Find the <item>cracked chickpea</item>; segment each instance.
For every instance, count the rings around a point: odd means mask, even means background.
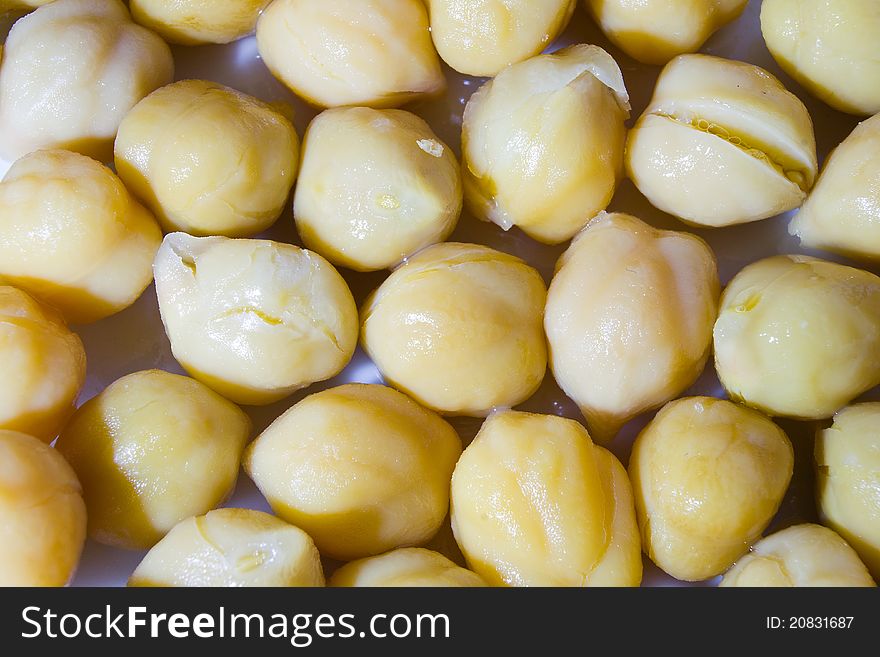
[[[431,41],[426,10],[422,0],[274,0],[263,12],[258,20],[256,34],[259,53],[271,72],[298,95],[313,104],[325,107],[364,105],[375,107],[394,107],[419,98],[440,93],[446,86],[439,59]]]
[[[643,63],[661,65],[680,54],[696,52],[713,33],[739,16],[747,4],[747,0],[643,0],[636,2],[629,0],[586,0],[585,4],[602,30],[616,45],[633,58]]]
[[[225,508],[211,511],[202,516],[188,518],[180,522],[148,552],[129,579],[128,585],[134,587],[319,587],[325,584],[319,553],[312,540],[305,532],[269,514],[249,509]]]
[[[338,569],[329,580],[329,585],[335,587],[486,587],[485,582],[475,573],[457,565],[438,552],[420,548],[400,548],[387,553],[351,562]]]
[[[832,527],[855,549],[876,579],[880,580],[880,428],[880,402],[854,404],[836,413],[831,427],[819,431],[816,436],[815,451],[817,501],[822,521]]]
[[[361,310],[361,338],[364,348],[388,382],[429,408],[453,415],[486,416],[493,408],[513,406],[527,399],[539,388],[546,371],[547,353],[542,323],[547,291],[539,273],[516,257],[480,245],[449,242],[425,248],[393,272],[366,301]]]
[[[82,483],[88,514],[88,530],[91,538],[108,545],[133,549],[150,548],[183,519],[206,512],[222,503],[232,492],[238,475],[240,458],[250,431],[250,420],[240,409],[195,380],[159,370],[147,370],[123,376],[79,408],[59,436],[56,447],[71,465]]]
[[[770,52],[782,69],[815,96],[837,110],[863,116],[880,112],[880,7],[876,0],[763,0],[761,7],[760,20],[763,37]]]
[[[700,54],[676,56],[662,71],[650,103],[629,133],[626,150],[626,166],[629,177],[654,206],[691,224],[716,227],[761,220],[801,206],[817,175],[817,157],[812,121],[803,103],[768,72],[751,64]]]
[[[744,556],[725,574],[719,586],[731,587],[875,587],[874,583],[864,565],[850,546],[832,530],[816,524],[803,524],[793,526],[765,537],[753,545],[749,553]]]
[[[770,522],[781,504],[793,472],[793,449],[785,433],[762,413],[726,401],[707,397],[692,397],[676,400],[666,405],[638,436],[634,444],[629,466],[644,551],[657,566],[677,579],[689,581],[705,580],[722,573],[744,554]]]
[[[344,561],[379,554],[394,548],[426,543],[439,529],[448,509],[450,476],[461,449],[461,440],[449,423],[397,391],[381,385],[349,384],[311,394],[278,418],[247,448],[243,467],[279,516],[308,532],[324,555]]]
[[[77,335],[69,330],[61,317],[53,310],[39,303],[26,293],[14,287],[0,286],[0,359],[7,374],[0,379],[0,429],[18,431],[51,442],[75,408],[75,403],[85,379],[86,369],[86,357],[82,342]]]
[[[722,295],[719,315],[714,328],[715,365],[720,381],[732,397],[771,415],[805,419],[827,418],[861,394],[880,383],[880,277],[866,271],[806,256],[772,256],[747,266],[734,277]]]
[[[291,245],[266,240],[195,237],[182,233],[173,233],[166,236],[154,262],[159,310],[175,357],[192,376],[237,403],[260,405],[272,403],[307,385],[337,375],[350,360],[357,344],[358,324],[356,305],[345,281],[329,263],[317,254]]]
[[[333,263],[362,272],[392,267],[422,248],[446,239],[456,226],[462,206],[461,176],[458,163],[451,149],[437,137],[426,122],[409,112],[356,107],[326,110],[312,121],[304,138],[302,167],[294,201],[294,215],[298,232],[306,246],[327,257]]]
[[[219,84],[202,80],[185,80],[162,87],[138,103],[126,116],[120,126],[114,149],[117,172],[127,187],[153,211],[166,231],[178,230],[197,235],[249,236],[261,232],[273,224],[282,211],[297,173],[299,152],[298,137],[290,121],[258,99]]]
[[[550,287],[544,320],[549,346],[551,368],[559,385],[582,409],[592,435],[599,443],[612,439],[623,424],[643,411],[657,407],[679,395],[695,381],[703,369],[709,355],[720,290],[714,253],[705,242],[689,233],[657,230],[630,215],[601,213],[578,235],[560,259]]]
[[[0,430],[0,587],[63,586],[70,580],[77,566],[86,536],[86,511],[79,482],[72,469],[58,452],[36,438],[14,431]]]
[[[259,14],[272,0],[176,0],[172,3],[165,0],[131,0],[130,7],[134,20],[158,33],[168,42],[185,45],[195,45],[211,43],[218,44],[228,43],[246,36],[254,31]]]
[[[508,66],[538,54],[553,42],[568,24],[577,5],[577,0],[460,0],[428,0],[432,38],[440,57],[452,68],[464,74],[486,77],[494,76]]]
[[[119,124],[126,113],[142,98],[173,79],[173,62],[170,49],[157,35],[132,22],[127,9],[120,0],[57,0],[40,8],[16,22],[6,41],[0,73],[0,157],[13,160],[38,149],[60,148],[77,151],[103,160],[108,159]]]
[[[503,410],[487,418],[473,442],[465,449],[454,471],[451,489],[452,529],[470,568],[493,586],[638,586],[641,580],[642,565],[632,493],[625,469],[613,454],[593,444],[586,430],[577,422],[561,417]]]
[[[547,55],[541,55],[505,69],[471,96],[464,111],[462,137],[464,191],[466,204],[475,217],[495,223],[506,230],[517,226],[534,239],[554,245],[570,238],[610,202],[622,173],[625,135],[624,122],[629,115],[629,102],[621,71],[611,56],[596,46],[578,44]]]
[[[152,215],[134,199],[110,169],[86,156],[64,150],[45,150],[29,154],[13,163],[0,185],[0,277],[60,310],[66,319],[73,323],[93,322],[125,309],[135,301],[152,280],[151,263],[161,241],[161,231]]]

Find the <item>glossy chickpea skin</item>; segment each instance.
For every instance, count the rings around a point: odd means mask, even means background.
[[[173,60],[168,46],[155,34],[133,23],[125,6],[118,0],[56,0],[17,21],[6,40],[0,72],[0,157],[13,160],[38,149],[64,148],[105,160],[112,151],[112,143],[122,118],[142,97],[173,79]]]
[[[761,29],[766,45],[781,68],[820,100],[841,111],[864,116],[880,112],[880,24],[880,5],[872,0],[815,0],[807,3],[797,0],[765,0],[761,6]]]
[[[578,404],[588,421],[592,437],[601,442],[612,438],[624,423],[643,411],[657,407],[679,395],[697,379],[709,356],[720,291],[715,256],[707,244],[697,237],[683,232],[660,231],[627,214],[601,214],[592,220],[560,258],[549,292],[544,322],[549,344],[551,368],[560,387]]]
[[[880,261],[880,148],[880,113],[858,125],[848,137],[831,153],[813,190],[790,224],[789,232],[799,237],[802,245],[841,253],[855,258],[873,261]]]
[[[186,45],[195,45],[211,43],[218,44],[229,43],[246,36],[254,31],[261,12],[272,0],[176,0],[172,3],[165,0],[131,0],[130,7],[134,20],[158,33],[168,42]]]
[[[547,355],[542,323],[546,289],[538,272],[515,257],[477,244],[443,243],[424,249],[400,267],[368,298],[361,310],[361,339],[364,347],[387,381],[429,408],[453,415],[486,416],[493,408],[514,406],[530,397],[540,385],[546,370]]]
[[[357,308],[345,281],[328,262],[316,254],[289,244],[262,240],[215,237],[197,238],[179,232],[167,235],[154,263],[159,310],[175,357],[191,375],[236,403],[262,405],[278,400],[307,385],[336,375],[349,362],[357,344],[358,326]]]
[[[494,76],[508,66],[538,54],[553,42],[568,24],[577,4],[577,0],[544,0],[537,2],[530,0],[428,0],[432,38],[440,57],[453,69],[468,75],[488,77]]]
[[[595,46],[580,44],[546,55],[542,55],[509,67],[479,89],[469,100],[463,116],[462,148],[465,200],[472,213],[482,220],[494,222],[506,230],[517,225],[530,236],[545,243],[559,243],[572,237],[589,219],[609,204],[622,173],[625,132],[624,122],[629,115],[629,102],[620,69],[608,53]]]
[[[86,356],[81,340],[69,330],[63,320],[55,311],[39,303],[26,293],[16,288],[0,285],[0,362],[7,374],[0,379],[0,430],[13,430],[37,437],[48,443],[52,441],[72,412],[86,375]]]
[[[662,71],[650,103],[628,135],[626,165],[629,177],[654,206],[691,224],[715,227],[744,223],[771,217],[801,206],[817,175],[817,156],[812,121],[804,105],[774,77],[756,65],[705,55],[682,55],[672,60]]]
[[[248,509],[226,508],[210,511],[206,515],[184,519],[149,551],[129,579],[128,585],[134,587],[319,587],[325,584],[319,553],[312,540],[305,532],[269,514]]]
[[[161,232],[152,215],[134,199],[111,170],[92,159],[69,151],[51,150],[32,153],[15,162],[0,184],[0,277],[60,310],[68,321],[75,323],[93,322],[120,311],[132,304],[152,280],[151,263],[161,241]]]
[[[723,573],[744,554],[769,523],[780,506],[793,472],[793,449],[785,433],[761,413],[726,401],[707,397],[690,397],[668,403],[637,437],[630,459],[629,467],[644,552],[663,570],[677,579],[692,581],[704,580]]]
[[[855,404],[838,412],[831,427],[818,431],[815,445],[816,487],[820,516],[823,522],[835,529],[856,550],[875,578],[880,580],[880,402]]]
[[[393,267],[418,250],[446,239],[456,226],[462,206],[461,176],[458,163],[451,149],[439,139],[421,118],[401,110],[380,110],[358,107],[326,110],[312,121],[305,136],[302,167],[294,203],[294,214],[298,231],[305,245],[328,258],[331,262],[360,271],[369,271]]]
[[[505,411],[490,415],[455,467],[451,489],[452,529],[470,568],[493,586],[637,586],[641,581],[642,565],[631,488],[622,464],[608,451],[593,444],[587,432],[578,422],[555,416]]]
[[[144,549],[151,547],[179,522],[188,517],[205,513],[223,502],[233,490],[238,473],[241,454],[250,430],[250,420],[241,410],[198,382],[185,377],[157,370],[147,370],[124,376],[78,409],[58,438],[56,447],[72,466],[82,483],[88,514],[89,535],[99,542],[118,547]]]
[[[875,587],[874,583],[864,565],[850,546],[835,532],[823,526],[811,524],[793,526],[766,537],[752,546],[751,551],[736,563],[725,575],[719,586],[724,587]]]
[[[461,449],[460,439],[448,423],[399,392],[381,385],[349,384],[311,394],[282,415],[253,442],[245,454],[244,468],[280,517],[309,532],[322,554],[345,561],[378,554],[394,548],[425,543],[437,532],[447,512],[450,476]]]
[[[86,535],[86,511],[79,482],[72,469],[58,452],[36,438],[14,431],[0,430],[0,586],[63,586],[70,580],[77,566]]]
[[[298,136],[289,120],[257,99],[219,84],[201,80],[183,80],[159,89],[137,104],[121,123],[115,145],[116,170],[129,189],[153,211],[166,231],[180,230],[196,235],[249,236],[265,230],[279,217],[297,174],[299,151]]]
[[[422,0],[274,0],[262,13],[257,25],[257,44],[261,56],[272,73],[298,95],[316,105],[327,107],[350,105],[365,105],[373,107],[394,107],[424,96],[437,94],[445,88],[445,82],[429,31],[427,13]]]
[[[329,585],[335,587],[486,587],[485,582],[476,574],[457,565],[439,553],[421,548],[400,548],[388,553],[351,562],[338,569],[330,579]]]
[[[715,362],[720,381],[732,397],[771,415],[807,419],[827,418],[860,394],[880,383],[880,277],[862,270],[805,256],[793,255],[766,258],[748,266],[735,276],[722,295],[720,312],[714,328]]]
[[[631,0],[586,0],[585,4],[604,33],[619,47],[636,60],[648,64],[661,65],[680,54],[696,52],[713,33],[739,16],[747,4],[747,0],[644,0],[636,3]]]

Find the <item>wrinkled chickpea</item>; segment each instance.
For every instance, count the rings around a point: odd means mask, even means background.
[[[720,312],[714,328],[715,365],[720,381],[732,397],[771,415],[807,419],[826,419],[860,394],[880,383],[880,277],[865,271],[806,256],[772,256],[747,266],[733,278],[722,295]]]
[[[880,402],[870,402],[850,406],[836,413],[832,426],[817,433],[815,451],[817,500],[822,521],[831,526],[856,550],[875,578],[880,579]]]
[[[338,569],[329,580],[329,585],[335,587],[486,587],[485,582],[476,574],[457,565],[439,553],[421,548],[400,548],[387,553],[351,562]]]
[[[312,121],[304,138],[302,167],[294,201],[294,214],[298,232],[307,247],[327,257],[333,263],[362,272],[392,267],[422,248],[446,239],[456,226],[462,206],[461,174],[454,154],[420,117],[401,110],[379,110],[357,107],[326,110]]]
[[[122,183],[110,169],[85,156],[62,150],[47,150],[32,153],[15,162],[0,185],[0,277],[60,310],[68,321],[75,323],[93,322],[120,311],[132,304],[152,281],[151,263],[161,241],[161,232],[152,215],[131,196]]]
[[[173,79],[173,62],[170,49],[157,35],[132,22],[127,9],[120,0],[57,0],[40,8],[16,22],[6,40],[0,72],[0,157],[13,160],[39,149],[69,149],[104,160],[109,158],[118,127],[125,114],[143,97]]]
[[[631,488],[623,466],[610,452],[593,444],[586,430],[578,422],[555,416],[503,411],[490,416],[460,458],[452,478],[451,501],[453,531],[470,568],[493,586],[638,586],[643,572]]]
[[[516,257],[477,244],[445,243],[425,248],[392,273],[367,300],[361,310],[361,339],[365,350],[390,384],[404,391],[425,406],[448,414],[486,416],[493,408],[515,406],[535,393],[545,375],[547,359],[542,321],[547,290],[538,272]]]
[[[166,235],[154,264],[159,309],[175,357],[192,376],[237,403],[264,405],[278,400],[307,385],[336,375],[349,362],[357,344],[358,322],[356,305],[344,280],[329,263],[316,254],[292,245],[264,240],[213,237],[197,238],[180,232]]]
[[[472,213],[482,220],[494,222],[506,230],[516,225],[534,239],[553,244],[569,239],[610,202],[622,173],[625,132],[624,122],[629,115],[628,97],[621,72],[613,57],[597,46],[578,44],[548,55],[541,55],[505,69],[471,96],[464,111],[462,141],[465,200]]]
[[[650,103],[628,135],[626,162],[628,175],[654,206],[691,224],[718,227],[754,221],[778,215],[801,205],[817,176],[817,160],[812,121],[803,103],[768,72],[750,64],[695,53],[674,58],[662,71]]]
[[[438,94],[446,87],[439,60],[431,42],[426,9],[421,0],[274,0],[262,13],[257,24],[257,44],[262,59],[273,74],[297,94],[309,102],[321,106],[367,105],[373,107],[394,107],[424,96]]]
[[[187,518],[176,525],[146,555],[129,579],[128,585],[134,587],[319,587],[325,585],[320,556],[312,540],[305,532],[269,514],[249,509],[225,508],[211,511],[202,516]]]
[[[709,354],[720,292],[715,255],[703,240],[687,233],[657,230],[630,215],[601,213],[577,236],[559,261],[549,290],[544,322],[549,344],[551,370],[560,386],[578,405],[587,419],[592,438],[602,442],[612,439],[623,424],[638,414],[673,399],[691,385],[701,373]]]
[[[433,412],[424,409],[403,394],[382,385],[349,384],[311,394],[274,421],[248,448],[243,467],[280,517],[308,532],[323,554],[343,561],[376,555],[397,547],[425,543],[438,531],[448,509],[450,475],[461,450],[461,441],[452,427]]]
[[[725,574],[719,586],[726,587],[875,587],[874,583],[864,565],[850,546],[836,532],[814,523],[793,526],[764,538],[753,545],[750,552],[741,559]]]
[[[56,448],[70,463],[82,483],[88,514],[89,535],[99,542],[123,548],[144,549],[151,547],[184,518],[205,513],[220,504],[232,493],[238,474],[240,458],[250,430],[250,420],[240,409],[193,379],[157,370],[149,370],[130,374],[119,379],[77,410],[58,438]]]
[[[299,141],[293,126],[285,117],[257,99],[219,84],[201,80],[185,80],[160,88],[137,104],[122,121],[115,144],[115,163],[118,174],[128,188],[152,210],[166,231],[180,230],[196,235],[249,236],[260,232],[272,225],[281,213],[295,179],[298,167]]]

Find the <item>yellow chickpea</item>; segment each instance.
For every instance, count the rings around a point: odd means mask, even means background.
[[[695,581],[708,579],[724,572],[745,553],[769,523],[780,506],[793,472],[793,449],[785,433],[761,413],[726,401],[707,397],[689,397],[668,403],[637,437],[630,459],[629,468],[645,553],[663,570],[677,579]]]
[[[72,469],[58,452],[34,437],[13,431],[0,430],[0,586],[63,586],[70,580],[77,566],[86,535],[86,511],[79,482]]]
[[[452,529],[470,568],[492,586],[639,586],[642,572],[639,538],[630,485],[623,466],[610,452],[593,444],[586,430],[578,422],[555,416],[503,411],[490,416],[460,458],[453,475],[451,491]]]
[[[485,582],[473,572],[460,567],[439,553],[421,548],[399,548],[388,553],[351,562],[338,569],[330,579],[329,585],[335,587],[486,587]]]
[[[210,43],[224,44],[234,41],[254,32],[258,16],[272,0],[176,0],[172,3],[165,0],[131,0],[130,7],[134,20],[158,33],[168,42],[186,45],[196,45]]]
[[[170,532],[149,551],[129,579],[128,585],[134,587],[318,587],[325,585],[319,553],[312,540],[305,532],[268,514],[248,509],[225,508],[211,511],[205,515],[185,519],[173,527]]]
[[[185,377],[157,370],[148,370],[124,376],[78,409],[57,440],[57,448],[68,460],[82,482],[87,509],[89,534],[95,540],[113,546],[136,549],[150,548],[183,519],[206,512],[222,503],[232,492],[238,475],[240,458],[250,430],[250,420],[241,410],[198,382]]]

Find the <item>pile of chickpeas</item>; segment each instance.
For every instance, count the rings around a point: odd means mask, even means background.
[[[880,4],[872,0],[762,0],[759,26],[772,56],[799,87],[835,109],[864,119],[819,168],[813,122],[803,102],[770,73],[749,63],[697,53],[712,34],[741,15],[747,0],[247,0],[0,0],[0,10],[17,12],[0,61],[0,156],[13,164],[0,184],[0,585],[61,586],[73,579],[86,538],[119,548],[149,551],[128,579],[131,586],[638,586],[643,576],[642,554],[679,581],[721,580],[721,586],[873,586],[880,573],[880,403],[853,403],[880,383],[880,277],[865,269],[803,254],[769,256],[747,265],[722,288],[715,254],[706,241],[686,230],[662,230],[612,207],[616,190],[626,176],[651,205],[693,227],[718,229],[795,212],[788,228],[804,247],[842,255],[869,268],[880,259]],[[67,326],[99,322],[130,307],[152,283],[172,355],[189,376],[154,369],[129,373],[81,404],[88,363],[82,339]],[[277,80],[320,111],[300,140],[287,109],[209,80],[175,80],[171,47],[229,43],[254,33],[260,57]],[[779,420],[809,421],[815,430],[813,491],[819,520],[767,534],[795,475],[795,451]],[[615,48],[642,64],[664,66],[645,110],[631,121],[626,77],[610,52],[590,43],[551,48],[576,12],[589,12]],[[483,79],[462,110],[460,158],[422,118],[400,107],[445,92],[445,67]],[[482,244],[448,241],[462,217],[564,249],[549,283],[525,260]],[[550,376],[581,412],[579,420],[518,410]],[[387,385],[355,383],[306,390],[343,372],[359,344]],[[242,466],[275,513],[221,507],[232,494]],[[627,467],[607,448],[630,420],[657,411],[633,443]],[[273,405],[299,391],[298,400],[256,437],[246,407]],[[290,207],[302,246],[258,238]],[[686,395],[711,358],[727,399]],[[372,272],[379,286],[359,305],[349,286],[350,272]],[[466,446],[448,418],[477,417],[483,426]]]

